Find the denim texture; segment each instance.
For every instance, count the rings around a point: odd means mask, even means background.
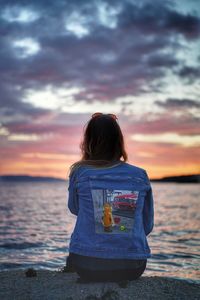
[[[122,162],[114,166],[105,168],[97,168],[90,166],[81,166],[75,170],[69,178],[68,197],[68,208],[72,214],[77,216],[76,224],[71,237],[69,248],[69,252],[87,256],[103,258],[145,259],[151,256],[149,247],[146,236],[152,231],[154,223],[154,210],[152,188],[147,174],[144,169]],[[137,197],[137,200],[134,212],[134,218],[125,218],[127,225],[132,224],[129,231],[120,227],[123,231],[116,231],[117,224],[113,226],[113,231],[109,232],[98,231],[95,219],[95,207],[96,203],[93,194],[98,196],[101,191],[107,191],[111,196],[113,192],[120,194],[126,193],[127,198],[130,190],[132,198]],[[129,211],[127,212],[122,209],[120,218],[123,219],[123,214],[130,215]],[[113,202],[118,198],[113,196]]]

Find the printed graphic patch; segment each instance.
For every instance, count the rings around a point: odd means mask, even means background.
[[[92,189],[92,194],[94,210],[95,222],[95,227],[96,233],[103,233],[112,234],[127,233],[131,231],[133,227],[134,218],[134,214],[136,207],[137,202],[139,193],[138,191],[122,190],[95,189]]]

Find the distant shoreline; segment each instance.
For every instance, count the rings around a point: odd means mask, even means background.
[[[52,177],[32,176],[26,175],[4,175],[0,176],[0,182],[65,182],[68,180],[54,177]],[[151,182],[165,182],[184,183],[200,183],[200,174],[192,174],[194,175],[190,175],[172,176],[155,179],[150,179]]]
[[[65,180],[60,178],[52,177],[33,176],[25,175],[3,175],[1,176],[0,177],[0,182],[63,182],[67,180],[67,179]]]
[[[200,174],[195,174],[193,175],[188,175],[176,176],[164,177],[160,179],[151,179],[151,182],[167,182],[184,183],[200,183]]]

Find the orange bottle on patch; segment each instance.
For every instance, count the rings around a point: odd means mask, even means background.
[[[111,227],[112,227],[113,224],[112,209],[111,205],[109,203],[105,203],[104,206],[102,221],[104,227],[104,231],[112,231]]]

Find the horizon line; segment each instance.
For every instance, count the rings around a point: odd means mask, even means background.
[[[68,177],[64,178],[52,176],[45,176],[37,175],[21,174],[0,174],[0,178],[3,177],[7,177],[5,176],[12,177],[22,177],[39,178],[44,179],[46,178],[58,180],[64,180],[62,181],[68,180]],[[159,180],[170,178],[175,178],[196,176],[200,176],[200,173],[194,173],[190,174],[185,174],[175,175],[165,176],[157,178],[150,178],[150,181],[154,181]]]

